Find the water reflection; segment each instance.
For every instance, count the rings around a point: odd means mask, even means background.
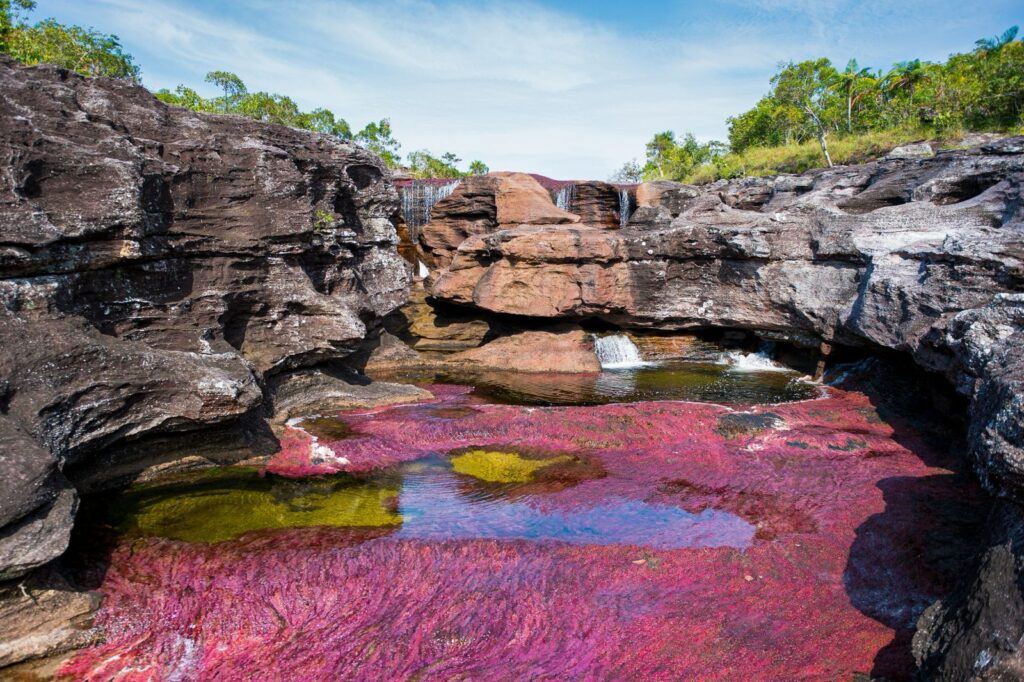
[[[707,362],[667,361],[649,365],[584,374],[555,374],[453,369],[383,375],[378,377],[409,382],[467,384],[475,387],[474,393],[488,402],[519,405],[588,405],[659,400],[682,400],[735,405],[779,403],[814,398],[820,393],[817,385],[799,379],[799,373],[788,371],[733,371],[729,365]]]
[[[132,488],[107,505],[107,521],[128,536],[156,536],[191,542],[220,542],[255,531],[322,526],[375,530],[374,537],[383,529],[400,537],[436,540],[477,538],[547,540],[581,544],[636,544],[660,549],[717,546],[746,547],[754,535],[754,527],[732,513],[711,509],[692,514],[679,507],[620,497],[589,494],[584,502],[574,502],[572,486],[584,481],[596,481],[606,475],[597,465],[567,454],[551,454],[541,459],[534,453],[494,452],[476,449],[445,457],[426,458],[366,475],[340,475],[297,480],[259,474],[256,470],[234,468],[216,469]],[[557,504],[537,504],[541,496],[561,495]]]

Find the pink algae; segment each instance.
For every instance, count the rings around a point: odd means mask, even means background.
[[[618,499],[733,512],[758,529],[751,546],[654,549],[630,545],[571,544],[554,541],[404,538],[390,530],[296,529],[259,533],[208,546],[155,539],[122,543],[114,549],[101,589],[107,597],[97,619],[107,642],[79,653],[61,672],[76,680],[216,680],[453,679],[836,680],[862,673],[901,680],[912,672],[907,640],[921,611],[950,587],[951,569],[935,549],[975,512],[979,495],[966,478],[936,464],[942,458],[911,425],[881,421],[864,394],[832,390],[819,400],[734,410],[710,404],[667,402],[548,408],[477,404],[465,389],[434,387],[437,401],[340,414],[355,436],[320,444],[336,456],[317,456],[301,428],[289,431],[268,471],[289,476],[368,470],[472,446],[574,453],[606,474],[528,497],[531,505],[570,510]]]

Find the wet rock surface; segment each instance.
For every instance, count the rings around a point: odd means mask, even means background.
[[[0,379],[0,579],[17,577],[63,552],[77,503],[72,484],[100,480],[115,470],[128,479],[153,463],[200,453],[212,430],[260,420],[270,405],[268,386],[291,372],[341,358],[358,348],[370,328],[406,299],[408,268],[395,251],[398,199],[385,167],[371,153],[328,137],[236,117],[201,114],[162,104],[144,89],[116,81],[84,78],[52,67],[22,67],[0,59]],[[171,440],[180,451],[165,457],[159,450]]]

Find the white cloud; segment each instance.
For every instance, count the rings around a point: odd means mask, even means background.
[[[206,70],[225,69],[237,72],[250,87],[288,94],[305,107],[327,106],[356,125],[389,116],[405,150],[453,151],[466,160],[480,158],[496,169],[530,170],[557,177],[606,177],[624,161],[642,155],[644,142],[657,130],[691,131],[703,139],[725,137],[725,118],[751,106],[767,87],[767,79],[779,60],[805,58],[848,47],[853,24],[862,19],[848,0],[726,0],[726,16],[632,34],[613,26],[532,3],[407,0],[313,0],[305,3],[223,1],[193,4],[168,0],[92,0],[85,22],[119,34],[143,67],[149,87],[172,87],[179,82],[199,85]],[[74,22],[82,7],[72,0],[40,0],[41,10]],[[728,11],[744,13],[745,21],[730,22]]]

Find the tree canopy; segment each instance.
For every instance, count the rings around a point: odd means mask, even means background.
[[[0,0],[0,51],[23,63],[30,64],[48,63],[72,70],[87,76],[104,76],[139,82],[140,69],[131,56],[124,51],[117,36],[78,26],[66,26],[51,18],[32,24],[28,22],[27,16],[35,7],[35,0]]]
[[[753,151],[816,142],[823,166],[831,164],[831,141],[899,130],[922,137],[952,135],[965,131],[1008,131],[1024,127],[1024,47],[1015,25],[997,36],[977,40],[973,51],[951,55],[945,62],[935,63],[915,59],[899,62],[886,71],[863,67],[852,58],[841,72],[826,58],[781,64],[769,83],[769,92],[750,109],[727,119],[728,143],[700,143],[687,133],[678,138],[672,131],[657,132],[648,143],[641,174],[645,179],[665,178],[681,180],[694,175],[696,163],[703,177],[731,177],[748,171],[738,157]],[[626,164],[615,176],[629,176],[630,164]]]

